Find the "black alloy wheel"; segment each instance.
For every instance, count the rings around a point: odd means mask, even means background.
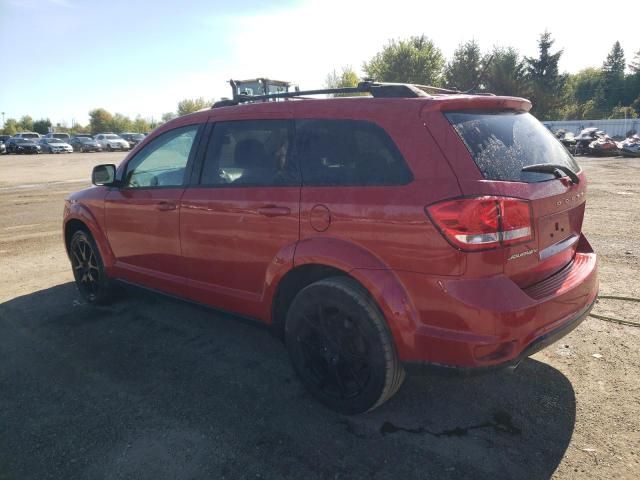
[[[73,234],[69,247],[69,253],[76,285],[81,295],[87,302],[96,304],[105,303],[110,297],[111,290],[110,283],[105,271],[103,263],[96,245],[92,237],[86,231],[80,230]]]
[[[382,404],[398,390],[404,379],[404,371],[398,360],[391,334],[383,316],[364,288],[350,277],[333,277],[311,284],[298,293],[288,312],[285,329],[286,344],[295,370],[306,387],[316,398],[329,407],[341,413],[352,414],[365,412]]]

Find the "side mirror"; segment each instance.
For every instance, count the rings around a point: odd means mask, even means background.
[[[95,166],[92,172],[92,183],[97,186],[114,186],[116,183],[115,179],[116,167],[114,164],[104,164]]]

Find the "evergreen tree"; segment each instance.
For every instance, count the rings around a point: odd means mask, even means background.
[[[559,74],[558,63],[563,51],[561,50],[551,54],[551,49],[555,41],[552,38],[550,32],[546,31],[540,35],[538,43],[539,55],[537,58],[527,57],[525,59],[527,70],[527,78],[531,86],[531,99],[533,103],[532,112],[538,116],[541,120],[554,118],[558,113],[559,108],[563,105],[563,89],[565,77]]]
[[[529,97],[529,92],[526,80],[526,67],[524,62],[515,48],[510,47],[506,48],[498,47],[494,47],[493,51],[484,58],[483,63],[486,67],[483,82],[485,89],[489,92],[499,95]]]
[[[456,88],[463,91],[468,90],[476,86],[482,67],[482,56],[479,44],[476,40],[471,40],[465,43],[460,44],[454,53],[453,58],[447,65],[445,69],[445,76],[446,86],[450,88]]]
[[[596,101],[601,108],[608,112],[615,106],[622,102],[624,98],[624,87],[625,81],[624,74],[626,63],[623,50],[619,41],[616,41],[602,66],[602,81],[600,91],[598,91]]]

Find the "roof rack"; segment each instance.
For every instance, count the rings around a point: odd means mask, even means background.
[[[242,103],[299,98],[312,95],[341,94],[350,94],[367,93],[376,98],[409,98],[426,97],[430,96],[426,91],[430,91],[436,94],[463,94],[464,92],[457,90],[448,89],[425,85],[402,83],[383,83],[367,80],[359,82],[357,86],[353,87],[348,87],[308,90],[304,91],[298,90],[290,92],[288,91],[258,95],[251,95],[244,93],[239,93],[236,81],[230,80],[233,92],[233,99],[226,99],[214,103],[212,108],[237,105]]]

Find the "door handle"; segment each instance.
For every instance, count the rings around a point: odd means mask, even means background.
[[[177,206],[177,204],[173,202],[165,201],[161,201],[157,203],[156,208],[157,210],[162,211],[167,211],[176,210]]]
[[[262,207],[258,209],[258,213],[265,216],[269,217],[284,216],[290,215],[291,211],[289,207],[280,207],[273,205],[267,205],[269,206]]]

